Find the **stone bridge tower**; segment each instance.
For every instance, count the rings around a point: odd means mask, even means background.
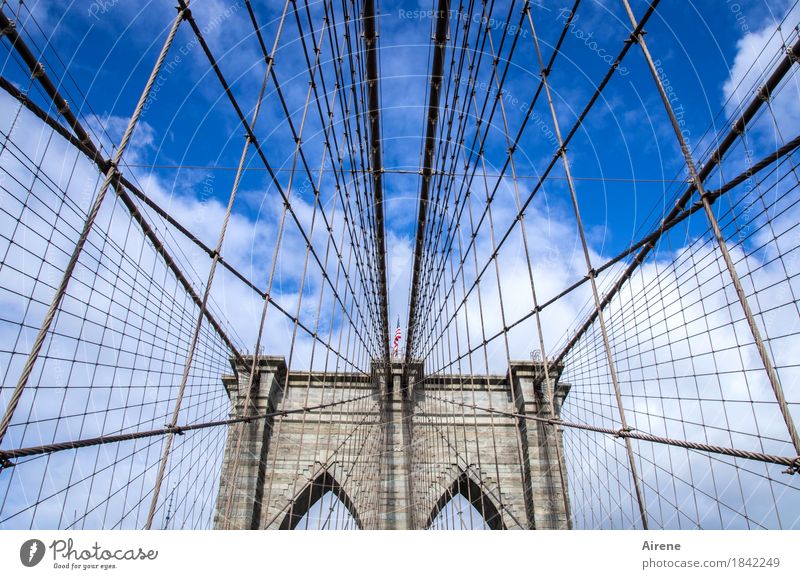
[[[512,361],[510,375],[441,375],[422,377],[420,365],[404,369],[398,362],[388,369],[374,364],[371,373],[289,372],[282,357],[260,356],[251,394],[251,415],[267,416],[229,429],[215,514],[216,529],[293,529],[315,502],[328,492],[334,493],[350,512],[359,529],[426,529],[450,500],[459,494],[475,507],[491,529],[565,529],[571,527],[561,428],[541,421],[520,419],[520,415],[551,417],[542,362]],[[252,358],[222,379],[231,400],[231,416],[243,416]],[[556,383],[552,410],[557,417],[570,386]]]

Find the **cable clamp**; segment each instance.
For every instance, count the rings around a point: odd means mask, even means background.
[[[632,432],[637,429],[629,426],[624,428],[620,428],[616,433],[616,437],[619,438],[626,438],[625,434]]]
[[[106,161],[106,170],[107,174],[110,170],[112,176],[120,176],[121,174],[118,167],[118,163],[113,160],[114,159],[110,159]]]
[[[9,22],[7,26],[1,30],[0,31],[0,37],[4,36],[9,33],[15,30],[16,29],[16,25],[15,21],[11,20],[9,20]]]
[[[800,473],[800,455],[794,461],[793,465],[789,466],[786,470],[782,471],[785,474],[792,475]]]
[[[702,194],[700,195],[701,199],[710,200],[712,203],[720,194],[715,190],[709,190],[702,187]]]
[[[771,94],[766,85],[760,87],[755,96],[760,100],[765,103],[769,102],[771,98]],[[741,134],[741,132],[738,133]]]
[[[41,77],[45,75],[45,69],[41,62],[37,62],[32,72],[32,78],[35,79]]]
[[[13,462],[9,459],[4,456],[0,460],[0,472],[2,469],[11,468],[17,465]]]
[[[184,434],[183,429],[173,424],[165,424],[165,427],[168,432],[175,434],[182,435]]]

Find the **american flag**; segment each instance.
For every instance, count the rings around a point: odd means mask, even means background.
[[[396,331],[395,331],[393,347],[392,354],[393,358],[398,356],[399,341],[400,342],[402,335],[400,325],[400,320],[398,315]]]

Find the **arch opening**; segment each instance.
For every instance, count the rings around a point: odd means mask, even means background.
[[[474,507],[466,496],[460,493],[449,499],[431,522],[428,528],[430,530],[490,530],[491,528],[488,523],[479,510]]]
[[[286,514],[279,528],[283,530],[353,530],[363,528],[354,505],[347,494],[333,476],[327,472],[323,472],[307,485],[295,498],[292,504],[287,510]]]
[[[355,530],[359,528],[355,519],[345,504],[332,491],[328,491],[308,508],[308,511],[302,517],[293,530]]]
[[[433,509],[428,519],[426,528],[430,530],[500,530],[505,528],[501,515],[494,503],[483,491],[480,486],[465,473],[462,473],[439,499]]]

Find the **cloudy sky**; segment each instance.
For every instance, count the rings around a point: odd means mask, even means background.
[[[529,281],[529,262],[541,304],[586,275],[586,267],[563,169],[558,164],[525,213],[527,249],[515,224],[518,199],[525,201],[556,149],[552,118],[544,97],[528,110],[540,76],[529,22],[514,30],[503,28],[510,10],[517,24],[520,4],[502,1],[481,21],[478,8],[471,18],[488,25],[501,70],[507,68],[502,109],[492,116],[479,177],[471,182],[471,210],[477,219],[492,193],[492,224],[497,234],[511,233],[481,287],[482,313],[474,291],[459,310],[449,287],[473,284],[478,266],[490,263],[494,247],[487,226],[477,232],[474,253],[460,279],[445,278],[429,307],[446,302],[454,322],[427,327],[430,372],[459,370],[443,354],[460,334],[459,354],[504,328],[498,309],[502,298],[507,323],[523,319],[508,335],[489,344],[487,371],[503,372],[508,358],[527,358],[539,345]],[[611,333],[636,425],[651,432],[787,454],[786,435],[773,406],[744,414],[727,415],[737,402],[766,399],[770,386],[753,366],[759,362],[742,327],[717,252],[708,244],[709,226],[700,213],[674,230],[608,313],[624,316]],[[314,198],[315,189],[344,250],[356,242],[336,207],[335,179],[330,171],[316,172],[327,157],[324,120],[316,107],[323,85],[332,104],[337,98],[332,50],[323,32],[323,5],[314,1],[298,17],[279,2],[254,2],[265,44],[273,52],[276,83],[269,82],[255,131],[278,180],[271,180],[251,147],[221,254],[260,289],[269,287],[276,302],[327,338],[348,325],[370,327],[369,297],[359,296],[356,311],[340,308],[318,266],[302,267],[308,258],[298,222],[332,271],[338,271]],[[686,166],[641,52],[633,49],[575,135],[568,152],[593,265],[600,265],[652,230],[685,188]],[[211,248],[216,245],[245,138],[242,128],[189,27],[181,26],[122,161],[141,189]],[[782,45],[797,39],[798,10],[795,0],[733,1],[662,2],[647,26],[647,42],[695,160],[703,160],[780,58]],[[107,156],[118,144],[175,14],[172,2],[80,2],[31,2],[18,14],[19,26],[46,63],[47,69]],[[433,1],[380,2],[380,70],[390,334],[397,318],[406,329],[431,52]],[[787,309],[755,308],[796,418],[800,418],[797,374],[794,368],[798,322],[793,280],[800,270],[797,260],[774,259],[797,246],[795,190],[785,184],[793,166],[776,172],[761,185],[774,191],[769,211],[752,216],[751,231],[733,250],[751,292],[774,289],[768,300]],[[631,29],[620,1],[598,0],[582,3],[549,80],[562,134],[574,123]],[[39,165],[50,180],[63,186],[75,207],[60,218],[76,229],[99,183],[96,170],[2,92],[0,127],[19,151],[2,155],[6,193],[25,185],[12,179]],[[264,73],[264,60],[245,7],[233,0],[197,0],[192,12],[246,116],[253,114]],[[797,74],[791,73],[770,108],[749,131],[747,141],[708,182],[713,189],[793,137],[800,126]],[[260,297],[229,273],[219,269],[211,293],[211,309],[243,352],[254,349],[262,305]],[[603,371],[596,332],[578,344],[567,371],[574,388],[572,418],[594,423],[613,422],[604,378],[595,390],[588,377]],[[273,309],[268,314],[261,351],[291,357],[293,368],[324,367],[329,358],[314,354],[316,342]],[[7,397],[31,337],[19,331],[21,324],[35,328],[42,314],[8,291],[0,299],[10,314],[2,329],[6,348],[3,396]],[[591,295],[585,284],[542,311],[545,350],[553,356],[590,311]],[[210,262],[208,257],[150,211],[144,210],[196,287],[204,287]],[[532,15],[544,59],[549,59],[573,2],[549,1],[533,4]],[[144,251],[124,212],[109,205],[101,216],[101,230],[112,231],[120,248],[139,249],[138,267],[153,268],[158,258]],[[644,380],[666,384],[674,375],[689,376],[695,392],[680,420],[663,392],[642,394]],[[23,297],[37,290],[29,282],[59,256],[1,270],[5,287],[23,287]],[[225,353],[213,335],[200,337],[209,362],[195,373],[197,388],[225,371]],[[3,74],[46,109],[51,109],[5,46]],[[316,95],[303,115],[310,92],[306,56],[312,37],[307,14],[322,41]],[[495,78],[486,62],[476,84],[467,147],[484,100],[494,96]],[[647,361],[630,353],[632,335],[641,347],[661,327],[673,349]],[[527,115],[531,117],[514,156],[516,180],[497,177],[507,156],[507,133],[514,134]],[[348,335],[355,349],[345,356],[351,369],[365,370],[376,345]],[[273,256],[284,207],[277,187],[291,196],[293,213],[284,229],[272,277]],[[300,170],[283,98],[296,131],[302,126],[302,147],[311,171]],[[698,384],[697,376],[728,371],[735,388],[721,393],[719,382]],[[27,253],[43,255],[58,241],[25,236]],[[59,439],[74,431],[61,420],[62,432],[46,426],[27,441]],[[185,419],[225,415],[222,397],[196,411]],[[451,1],[451,28],[470,20],[463,5]],[[439,200],[445,204],[468,179],[461,167],[451,190]],[[157,425],[171,397],[155,402],[150,423]],[[748,224],[722,217],[731,238]],[[124,428],[124,417],[95,425],[101,431]],[[615,265],[597,279],[602,291],[620,269]],[[179,298],[170,306],[190,320],[191,306]],[[704,325],[692,341],[679,333],[694,322]],[[702,415],[702,400],[714,400],[720,408]],[[645,12],[645,1],[630,2],[637,17]],[[163,373],[181,374],[178,358]],[[344,126],[338,118],[332,132],[343,138]],[[83,297],[96,300],[91,281]],[[740,211],[744,192],[730,203]],[[698,507],[688,520],[705,520]],[[354,276],[355,294],[366,287]],[[455,268],[466,257],[450,255]],[[664,296],[676,286],[677,300]],[[674,366],[682,358],[691,368]]]
[[[243,142],[237,120],[188,27],[182,27],[125,159],[147,192],[211,247],[216,241],[233,174],[219,168],[236,166]],[[641,56],[634,51],[577,134],[570,152],[591,249],[598,263],[613,255],[646,232],[685,176],[682,159]],[[650,47],[676,100],[672,104],[684,114],[686,139],[699,156],[726,123],[720,113],[732,114],[773,60],[782,38],[774,32],[793,2],[728,3],[721,12],[717,2],[664,3],[648,25]],[[53,52],[53,73],[64,78],[64,88],[108,147],[120,138],[174,14],[159,3],[69,3],[32,3],[36,22],[29,31],[42,47]],[[419,182],[418,174],[430,62],[431,2],[385,2],[380,5],[380,57],[385,178],[391,320],[405,325]],[[629,25],[618,1],[587,2],[572,25],[551,81],[561,126],[569,127],[608,68],[609,55],[616,55]],[[234,221],[227,234],[224,255],[260,287],[266,286],[279,207],[274,186],[253,154],[234,209]],[[245,9],[235,2],[201,1],[194,3],[193,12],[244,110],[253,110],[264,70],[259,48]],[[542,302],[565,287],[584,267],[567,192],[557,171],[530,211],[530,251],[547,264],[548,275],[540,275]],[[523,201],[554,150],[549,113],[541,98],[514,159]],[[280,35],[275,70],[295,121],[300,118],[309,82],[296,25],[290,14]],[[504,108],[512,131],[520,124],[536,85],[537,65],[527,24],[518,31],[519,45],[510,61]],[[283,171],[290,168],[294,147],[274,86],[268,89],[257,133],[268,143],[269,161]],[[248,290],[222,282],[226,290],[215,298],[244,345],[255,342]],[[532,8],[545,59],[561,30],[572,2],[547,2]],[[505,158],[502,120],[497,112],[486,148],[487,172],[497,174]],[[282,3],[255,3],[267,44],[271,46],[281,19]],[[513,217],[513,184],[503,179],[494,210],[498,230]],[[313,167],[319,166],[322,136],[310,120],[303,142]],[[298,211],[313,211],[311,189],[298,176],[291,185]],[[509,6],[498,2],[492,13],[498,43]],[[299,283],[290,268],[279,267],[289,303],[294,303],[288,290]],[[567,325],[551,323],[548,344],[554,347]],[[217,167],[213,169],[146,169],[140,165]],[[797,108],[787,107],[786,126],[797,121]],[[763,138],[765,152],[776,139],[768,127]],[[319,4],[310,4],[313,19],[321,21]],[[644,2],[633,2],[634,13],[642,14]],[[287,249],[285,263],[301,257]],[[475,88],[487,92],[489,76]],[[281,185],[289,185],[289,174],[280,174]],[[554,318],[566,320],[569,312],[560,310]],[[790,13],[784,28],[791,31],[793,17]],[[208,263],[197,262],[197,272],[204,272]]]

